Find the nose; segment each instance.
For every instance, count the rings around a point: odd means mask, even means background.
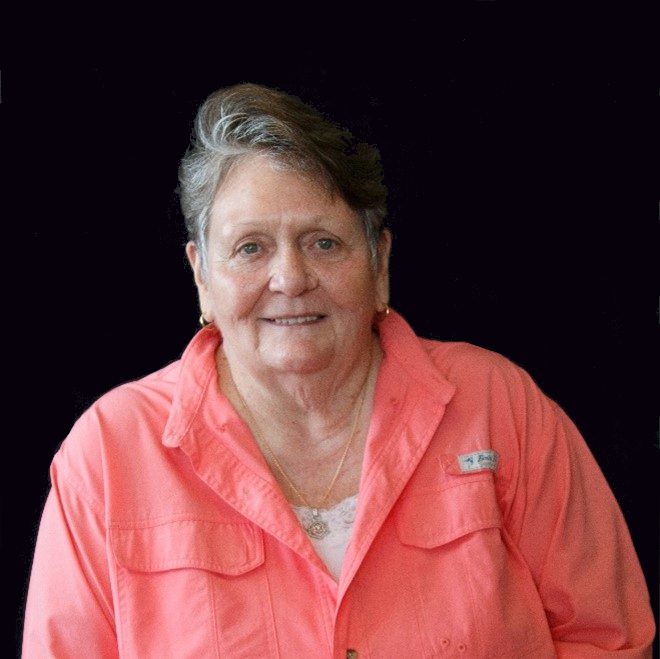
[[[279,250],[273,258],[271,268],[269,291],[282,293],[290,297],[295,297],[314,288],[318,282],[317,276],[301,251],[294,246],[288,246]]]

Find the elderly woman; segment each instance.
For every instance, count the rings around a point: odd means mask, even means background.
[[[180,166],[182,205],[190,236],[186,249],[198,290],[203,325],[178,362],[102,396],[77,422],[52,463],[52,486],[39,531],[26,612],[23,653],[28,657],[418,657],[439,655],[472,657],[649,656],[654,629],[646,588],[625,523],[608,486],[574,425],[520,368],[498,355],[471,345],[423,340],[388,305],[389,232],[384,228],[385,196],[377,153],[296,99],[257,85],[240,85],[213,93],[198,112],[193,145]]]

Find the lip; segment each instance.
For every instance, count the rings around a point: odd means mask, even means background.
[[[312,314],[301,314],[279,315],[271,317],[265,317],[261,319],[272,325],[280,327],[297,327],[309,325],[316,323],[322,320],[326,317],[324,314]]]

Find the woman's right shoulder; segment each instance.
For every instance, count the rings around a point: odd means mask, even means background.
[[[176,361],[146,376],[117,386],[101,396],[85,410],[75,422],[53,459],[53,468],[80,482],[80,486],[90,492],[99,492],[103,490],[104,473],[120,464],[129,462],[142,463],[148,461],[153,454],[162,450],[161,438],[168,419],[180,369],[180,361]]]
[[[82,414],[79,421],[85,417],[92,417],[98,420],[100,424],[99,429],[106,434],[113,434],[120,426],[123,430],[129,424],[143,421],[145,417],[160,417],[168,412],[172,401],[180,370],[180,359],[160,369],[141,378],[118,385],[101,396]]]
[[[180,371],[181,361],[177,360],[158,370],[140,378],[118,385],[98,398],[82,415],[94,413],[116,418],[117,421],[131,415],[141,415],[156,406],[161,413],[163,406],[168,407],[172,400]]]

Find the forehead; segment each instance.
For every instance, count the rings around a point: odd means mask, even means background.
[[[224,234],[248,224],[266,224],[321,225],[326,222],[337,225],[344,225],[346,230],[353,230],[359,226],[359,217],[338,194],[331,193],[323,183],[316,179],[286,167],[265,156],[252,156],[235,163],[216,192],[211,211],[211,232]]]

